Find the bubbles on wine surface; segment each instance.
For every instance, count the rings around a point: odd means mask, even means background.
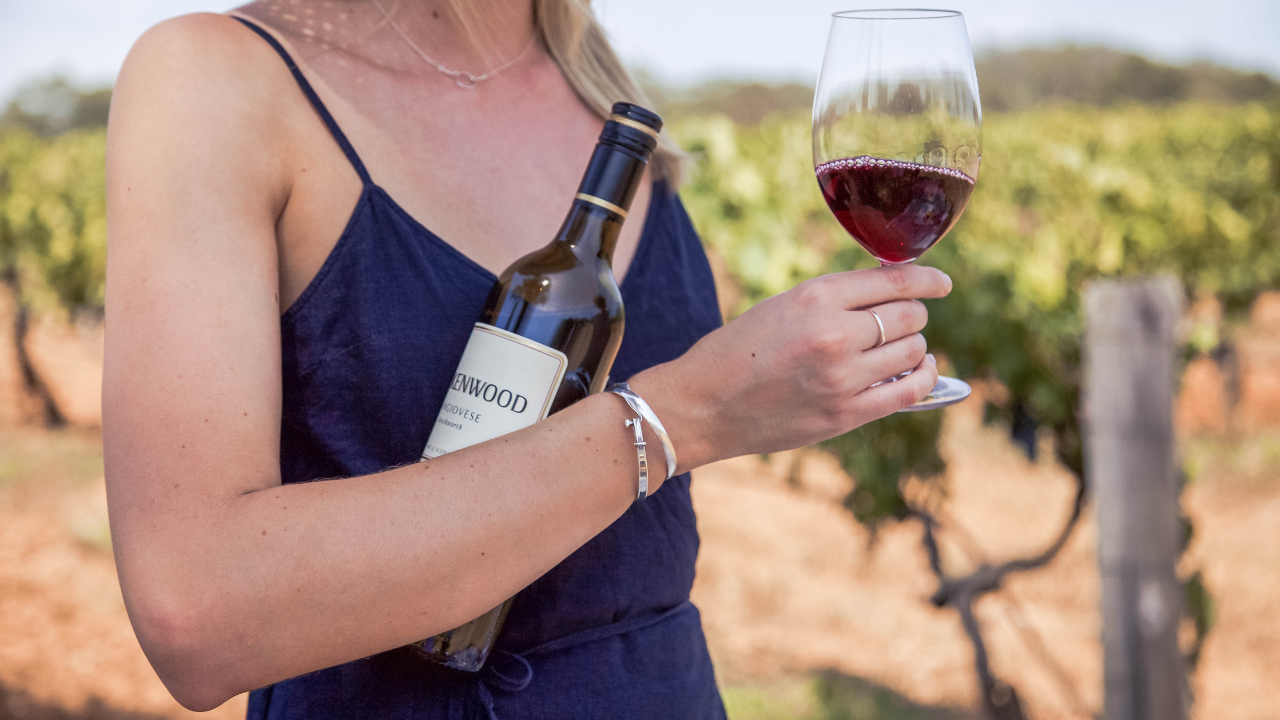
[[[913,261],[941,238],[958,220],[974,188],[974,179],[959,170],[896,160],[860,156],[840,159],[821,164],[814,170],[825,200],[836,218],[857,242],[883,263],[898,264]]]

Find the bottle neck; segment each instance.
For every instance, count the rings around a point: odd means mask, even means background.
[[[647,164],[648,154],[641,155],[623,147],[602,141],[596,146],[578,189],[579,194],[600,200],[603,207],[620,208],[623,219],[629,209]]]
[[[649,153],[642,154],[610,142],[600,142],[596,146],[579,187],[573,206],[557,238],[573,247],[575,254],[584,259],[593,254],[608,263],[612,263],[612,257],[621,228],[643,176]]]

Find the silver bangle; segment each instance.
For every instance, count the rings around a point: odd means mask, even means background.
[[[626,420],[625,424],[634,429],[639,469],[639,475],[636,501],[647,498],[649,494],[647,453],[641,423],[642,419],[638,416],[634,418]]]
[[[646,421],[658,437],[663,449],[667,465],[666,479],[670,479],[675,473],[677,464],[675,450],[669,436],[661,422],[646,401],[631,389],[627,383],[623,382],[607,388],[606,392],[615,393],[624,399],[634,412]]]

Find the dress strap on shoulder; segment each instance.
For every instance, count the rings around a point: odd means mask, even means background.
[[[283,59],[300,87],[350,162],[365,186],[373,184],[371,178],[362,161],[351,144],[293,59],[275,37],[258,25],[238,16],[231,16],[263,38]]]

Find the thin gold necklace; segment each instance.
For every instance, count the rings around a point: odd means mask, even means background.
[[[536,30],[522,51],[514,57],[501,65],[482,74],[476,75],[463,71],[450,69],[430,57],[413,42],[407,35],[393,20],[378,0],[374,0],[374,4],[378,9],[387,23],[420,58],[439,72],[452,78],[458,87],[465,90],[473,90],[477,84],[492,77],[520,61],[532,48],[537,35]]]

